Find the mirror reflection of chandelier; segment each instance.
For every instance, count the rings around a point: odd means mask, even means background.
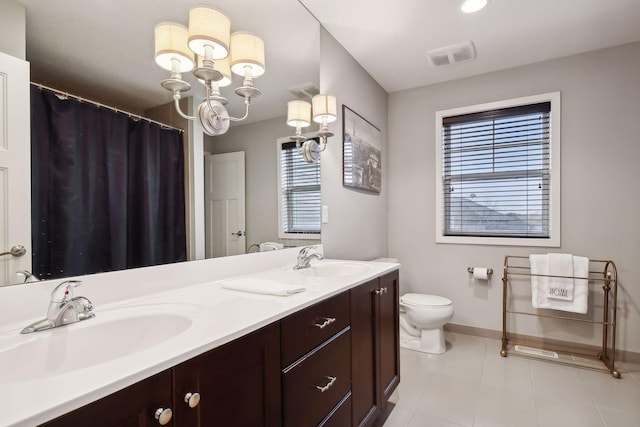
[[[295,141],[299,152],[307,163],[311,163],[319,161],[321,152],[325,150],[327,145],[327,138],[334,136],[329,130],[328,125],[337,120],[337,114],[336,97],[328,94],[318,94],[313,97],[311,103],[303,100],[292,100],[287,103],[288,108],[287,121],[288,125],[296,128],[295,134],[289,139]],[[310,125],[312,117],[314,122],[318,123],[321,127],[314,137],[308,138],[302,135],[301,129]],[[315,138],[319,138],[319,142],[315,142]]]
[[[261,91],[254,86],[253,79],[264,74],[265,68],[264,41],[251,32],[241,31],[230,33],[231,24],[228,17],[213,7],[205,6],[194,6],[189,11],[189,27],[173,22],[161,22],[155,26],[155,59],[157,64],[170,72],[170,77],[161,82],[163,87],[172,92],[176,110],[184,118],[190,120],[199,120],[206,134],[212,136],[220,135],[226,133],[229,127],[230,121],[240,121],[247,118],[252,99],[260,95]],[[179,105],[181,93],[190,89],[191,85],[182,79],[182,73],[192,71],[195,77],[205,85],[206,93],[205,98],[198,108],[196,117],[183,114]],[[243,77],[243,84],[234,90],[237,95],[244,97],[245,113],[241,118],[230,117],[225,106],[229,101],[221,95],[220,88],[232,84],[232,73]]]

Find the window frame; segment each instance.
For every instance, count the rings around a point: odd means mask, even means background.
[[[317,233],[290,233],[284,231],[284,223],[283,200],[284,196],[282,191],[281,156],[282,145],[286,143],[290,143],[291,141],[289,137],[277,138],[276,150],[277,166],[277,192],[278,214],[278,237],[282,239],[307,240],[321,240],[322,220],[320,223],[320,231]],[[302,134],[304,137],[312,139],[312,138],[316,137],[315,133]]]
[[[437,111],[435,119],[435,152],[435,188],[436,192],[435,209],[436,226],[435,235],[436,243],[521,246],[560,247],[560,224],[561,220],[560,211],[560,187],[561,113],[560,92],[552,92],[542,94],[486,103],[463,107]],[[551,102],[550,121],[550,156],[549,171],[550,175],[549,214],[550,237],[546,238],[508,237],[465,236],[445,236],[445,228],[443,174],[443,119],[446,117],[483,112],[532,104],[542,103]]]

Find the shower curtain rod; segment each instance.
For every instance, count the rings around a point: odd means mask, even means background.
[[[129,112],[84,98],[55,89],[39,83],[31,82],[30,83],[41,90],[44,89],[52,92],[63,99],[68,99],[70,98],[82,102],[91,104],[100,108],[105,108],[115,112],[124,114],[134,120],[143,120],[160,126],[165,129],[176,130],[182,133],[184,130],[148,118]]]

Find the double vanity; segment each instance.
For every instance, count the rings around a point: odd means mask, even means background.
[[[278,251],[88,276],[76,291],[94,303],[94,318],[34,333],[20,334],[21,329],[46,314],[48,295],[59,282],[0,289],[1,309],[8,309],[0,317],[0,401],[4,402],[0,420],[2,426],[199,426],[346,426],[373,425],[387,411],[387,400],[399,381],[398,324],[398,265],[390,263],[329,260],[312,260],[309,267],[295,270],[297,249]],[[305,291],[286,296],[266,295],[227,289],[224,284],[240,280],[247,283],[288,285]],[[4,304],[17,296],[28,299],[28,309],[20,310]]]

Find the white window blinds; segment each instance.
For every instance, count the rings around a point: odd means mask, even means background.
[[[306,163],[298,151],[295,142],[282,143],[280,155],[281,192],[282,231],[286,233],[299,234],[321,234],[321,189],[320,162],[314,163]]]
[[[444,235],[449,236],[516,237],[521,238],[550,238],[550,114],[551,102],[533,104],[442,118],[442,160]]]

